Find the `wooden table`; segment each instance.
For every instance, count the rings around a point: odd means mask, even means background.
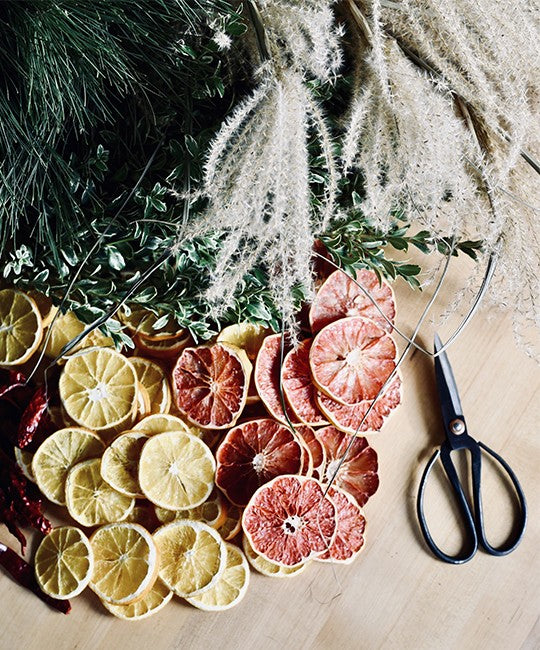
[[[150,620],[132,623],[116,620],[105,612],[89,590],[74,601],[72,613],[66,617],[47,608],[35,596],[16,585],[6,574],[0,573],[2,650],[55,648],[101,649],[172,648],[187,649],[301,648],[348,649],[397,648],[401,649],[472,648],[540,648],[540,579],[539,440],[538,430],[540,373],[536,364],[515,347],[508,318],[479,313],[450,352],[470,432],[503,455],[518,473],[528,499],[530,519],[521,547],[505,558],[495,558],[479,552],[472,562],[462,566],[449,566],[431,557],[420,536],[415,514],[415,499],[421,470],[436,444],[442,441],[431,360],[417,351],[404,365],[404,403],[378,436],[370,437],[379,454],[381,487],[365,508],[368,524],[366,549],[353,566],[335,567],[313,563],[301,576],[283,581],[252,574],[250,588],[243,602],[232,611],[214,614],[199,612],[177,599]],[[512,505],[504,486],[494,480],[487,463],[484,497],[487,521],[496,542],[504,538]],[[427,503],[439,541],[452,551],[459,547],[454,514],[436,476]],[[421,305],[428,297],[398,289],[400,324],[409,332]],[[421,339],[426,346],[432,346],[432,328],[425,326]],[[15,543],[2,526],[0,541]],[[453,278],[442,297],[444,303],[452,289]]]

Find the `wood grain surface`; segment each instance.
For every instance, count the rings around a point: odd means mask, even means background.
[[[423,466],[443,437],[436,398],[432,359],[417,351],[404,363],[404,403],[379,435],[370,438],[379,455],[381,486],[364,510],[368,521],[366,550],[354,564],[344,567],[313,563],[300,577],[282,580],[251,574],[251,585],[242,604],[224,613],[203,613],[176,599],[150,620],[128,623],[109,616],[89,590],[73,601],[73,611],[68,617],[54,612],[0,571],[0,649],[72,649],[213,649],[276,648],[364,649],[386,648],[407,649],[540,648],[540,562],[539,457],[540,375],[537,365],[516,348],[508,316],[480,312],[449,352],[461,394],[470,434],[502,454],[520,477],[528,500],[529,518],[527,532],[517,551],[500,559],[481,552],[464,566],[449,566],[430,556],[420,536],[415,513],[416,492]],[[446,494],[441,472],[437,472],[427,495],[427,512],[437,540],[449,551],[459,550],[460,538],[456,515]],[[497,478],[490,463],[485,463],[484,502],[488,528],[495,543],[507,535],[514,506],[506,485]],[[397,292],[400,326],[409,333],[429,293],[413,294],[402,286]],[[433,327],[428,323],[421,330],[420,340],[427,346],[432,346]],[[445,289],[438,306],[443,306],[459,283],[455,276]],[[2,526],[0,540],[16,548],[15,543]],[[451,330],[455,317],[440,330],[443,335]]]

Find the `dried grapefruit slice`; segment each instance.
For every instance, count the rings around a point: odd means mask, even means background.
[[[286,404],[284,392],[282,397],[280,389],[282,342],[282,334],[276,334],[265,337],[256,359],[254,374],[254,380],[257,391],[267,410],[275,419],[284,424],[288,424],[288,421],[298,422],[293,410]],[[285,344],[284,355],[288,352],[289,347]],[[285,415],[284,406],[286,410]]]
[[[302,439],[308,448],[312,459],[313,465],[312,474],[315,478],[319,478],[326,462],[326,452],[322,444],[316,437],[312,428],[306,425],[296,425],[295,429]]]
[[[257,490],[244,511],[242,525],[245,533],[254,551],[272,562],[289,567],[300,565],[326,551],[331,545],[335,536],[337,525],[336,509],[330,499],[324,495],[324,488],[316,479],[298,476],[280,476]]]
[[[245,407],[251,371],[251,364],[244,351],[228,344],[217,343],[210,346],[203,346],[196,348],[186,348],[181,354],[173,371],[173,384],[177,408],[190,422],[202,428],[223,429],[233,426]]]
[[[281,371],[282,386],[288,403],[299,420],[305,424],[313,426],[328,425],[327,421],[319,409],[316,400],[316,389],[312,381],[309,357],[312,339],[305,339],[285,357]]]
[[[366,521],[361,508],[353,497],[343,490],[330,487],[329,492],[330,497],[336,507],[338,515],[338,523],[336,536],[330,548],[315,560],[326,562],[336,562],[344,564],[349,564],[355,559],[364,547]]]
[[[369,433],[380,431],[386,419],[401,402],[401,379],[396,375],[384,393],[377,399],[373,408],[362,424],[362,420],[374,400],[365,400],[353,405],[341,404],[319,392],[317,396],[317,401],[321,410],[335,427],[344,432],[354,435],[358,432]]]
[[[312,331],[316,333],[329,324],[345,317],[358,316],[363,316],[371,319],[387,331],[391,329],[387,322],[370,299],[362,290],[347,274],[340,270],[336,270],[326,280],[317,293],[310,310],[309,318]],[[356,280],[363,288],[367,290],[385,316],[392,322],[395,316],[395,304],[392,290],[388,283],[379,279],[373,271],[366,269],[359,269],[356,274]]]
[[[19,365],[28,360],[37,349],[42,339],[43,329],[41,314],[34,300],[22,292],[11,289],[2,289],[0,293],[0,365],[8,366]]]
[[[339,469],[333,484],[343,489],[353,496],[362,507],[376,491],[379,484],[377,455],[374,449],[370,447],[366,439],[362,437],[355,437],[346,458]],[[331,426],[314,431],[315,434],[325,448],[327,456],[327,461],[322,478],[322,482],[330,482],[351,440],[350,436]]]
[[[361,317],[352,317],[339,320],[327,326],[317,334],[311,347],[309,359],[314,382],[322,393],[341,403],[354,404],[367,399],[374,399],[386,380],[394,369],[397,351],[393,339],[381,328],[372,321]]]
[[[244,423],[230,430],[221,443],[216,453],[217,468],[216,473],[216,484],[226,495],[231,502],[239,506],[245,506],[259,487],[279,475],[300,473],[302,466],[302,447],[293,432],[283,425],[269,418],[265,418]]]

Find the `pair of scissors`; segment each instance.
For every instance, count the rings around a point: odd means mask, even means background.
[[[495,556],[503,556],[513,551],[521,541],[527,523],[527,508],[525,496],[516,475],[504,459],[481,442],[475,441],[468,433],[456,384],[446,352],[441,352],[443,345],[438,335],[435,335],[435,372],[446,439],[430,458],[422,476],[417,499],[417,512],[422,533],[428,546],[435,556],[446,562],[454,564],[462,564],[472,559],[480,546],[489,554]],[[442,464],[458,504],[468,543],[468,549],[454,556],[444,553],[435,543],[429,530],[424,513],[424,494],[427,481],[434,464],[440,458]],[[506,473],[514,487],[519,503],[520,512],[514,524],[514,536],[502,546],[495,548],[487,541],[484,525],[481,490],[481,468],[482,452],[487,453],[498,463],[501,473]],[[471,458],[472,491],[473,505],[468,501],[451,458],[451,451],[462,449],[469,450]]]

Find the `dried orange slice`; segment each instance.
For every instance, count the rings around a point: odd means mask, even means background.
[[[66,362],[59,381],[59,389],[62,403],[69,417],[80,425],[95,431],[109,429],[130,421],[137,407],[137,391],[138,383],[135,371],[129,360],[114,350],[106,348],[91,349],[77,356],[72,357]]]
[[[339,466],[341,460],[352,438],[332,426],[314,431],[316,436],[326,450],[327,460],[321,479],[324,482],[330,482],[338,467],[340,467],[334,480],[334,485],[343,489],[353,496],[362,507],[376,491],[379,485],[377,453],[369,445],[366,438],[360,437],[355,438],[343,463]]]
[[[55,306],[54,306],[51,298],[40,292],[36,291],[31,291],[27,294],[35,301],[41,315],[43,328],[45,328],[49,326],[54,316],[59,309]]]
[[[221,331],[217,338],[217,342],[222,342],[230,344],[244,350],[251,361],[255,359],[265,337],[269,334],[269,330],[260,325],[255,324],[248,322],[240,322],[242,323],[233,324],[226,327]]]
[[[150,413],[156,414],[169,412],[171,404],[171,394],[168,381],[162,368],[157,364],[141,357],[130,357],[130,361],[135,369],[139,383],[146,389],[150,402]]]
[[[250,565],[261,574],[271,577],[284,578],[292,577],[301,573],[305,570],[309,563],[300,564],[294,567],[285,567],[271,562],[262,556],[256,553],[251,546],[246,535],[243,535],[242,542],[242,546],[247,559]]]
[[[155,582],[150,591],[134,602],[126,605],[114,605],[102,599],[101,602],[108,611],[118,618],[129,621],[141,620],[149,617],[157,613],[169,603],[174,593],[158,578]]]
[[[177,358],[180,352],[192,342],[191,336],[188,334],[177,339],[155,340],[151,340],[142,336],[134,335],[134,341],[138,352],[158,359],[168,360]]]
[[[2,289],[0,293],[0,365],[11,366],[22,364],[30,358],[39,346],[43,335],[43,328],[41,314],[34,300],[22,292],[11,289]]]
[[[143,447],[149,436],[140,431],[128,431],[115,438],[103,453],[101,464],[101,474],[104,480],[116,490],[122,494],[132,497],[143,497],[138,478],[138,467],[140,455]]]
[[[122,522],[110,524],[97,529],[89,539],[94,553],[94,569],[90,586],[99,598],[114,605],[127,605],[145,596],[152,588],[157,578],[159,567],[159,554],[152,535],[140,525]]]
[[[190,604],[204,611],[223,611],[238,605],[245,595],[248,589],[250,573],[248,563],[243,553],[234,545],[226,542],[226,565],[217,582],[209,589],[198,595],[186,598]]]
[[[321,554],[330,547],[336,534],[337,522],[336,508],[329,498],[325,496],[323,486],[315,479],[299,476],[281,476],[262,486],[253,496],[243,514],[242,527],[254,551],[272,562],[289,567],[300,565]]]
[[[226,514],[226,519],[217,529],[222,538],[226,541],[233,540],[241,530],[241,524],[243,509],[227,501]]]
[[[214,486],[215,461],[211,451],[205,443],[194,435],[183,432],[173,431],[150,436],[141,451],[139,463],[139,482],[143,493],[153,504],[169,510],[178,510],[196,507],[204,502],[209,496]]]
[[[309,359],[313,380],[319,390],[339,403],[354,404],[364,400],[374,399],[394,368],[397,351],[394,341],[386,332],[372,321],[361,317],[353,317],[339,320],[328,325],[319,332],[312,343]]]
[[[297,347],[288,352],[284,360],[281,372],[282,387],[288,403],[299,420],[305,424],[313,426],[328,425],[327,421],[321,412],[316,401],[316,390],[311,377],[311,371],[309,363],[309,356],[312,339],[307,339],[300,342]]]
[[[184,335],[184,331],[177,323],[172,315],[169,315],[165,322],[163,322],[166,316],[163,312],[156,314],[149,310],[141,307],[132,307],[129,312],[126,310],[121,313],[120,318],[122,322],[132,333],[150,340],[157,341],[177,339]]]
[[[336,507],[338,515],[338,523],[336,537],[328,550],[316,559],[317,561],[330,562],[336,562],[344,564],[349,564],[355,559],[364,547],[366,521],[361,508],[353,497],[343,490],[330,487],[329,492],[330,497]]]
[[[387,322],[370,299],[354,281],[347,274],[340,270],[337,270],[330,275],[317,292],[309,313],[309,319],[312,331],[316,333],[329,324],[345,317],[360,316],[370,318],[387,331],[391,329]],[[356,272],[356,280],[363,288],[367,290],[384,315],[392,322],[395,316],[395,304],[392,290],[386,281],[380,280],[373,271],[366,269],[361,269]]]
[[[217,468],[216,473],[216,484],[226,495],[231,502],[239,506],[245,506],[259,487],[279,475],[300,473],[302,469],[302,447],[293,432],[283,425],[269,418],[246,422],[231,429],[220,444],[216,453]]]
[[[217,343],[210,346],[203,346],[196,348],[186,348],[181,354],[173,371],[173,385],[177,409],[191,422],[200,428],[223,429],[232,427],[245,407],[251,371],[251,364],[244,351],[228,344]]]

